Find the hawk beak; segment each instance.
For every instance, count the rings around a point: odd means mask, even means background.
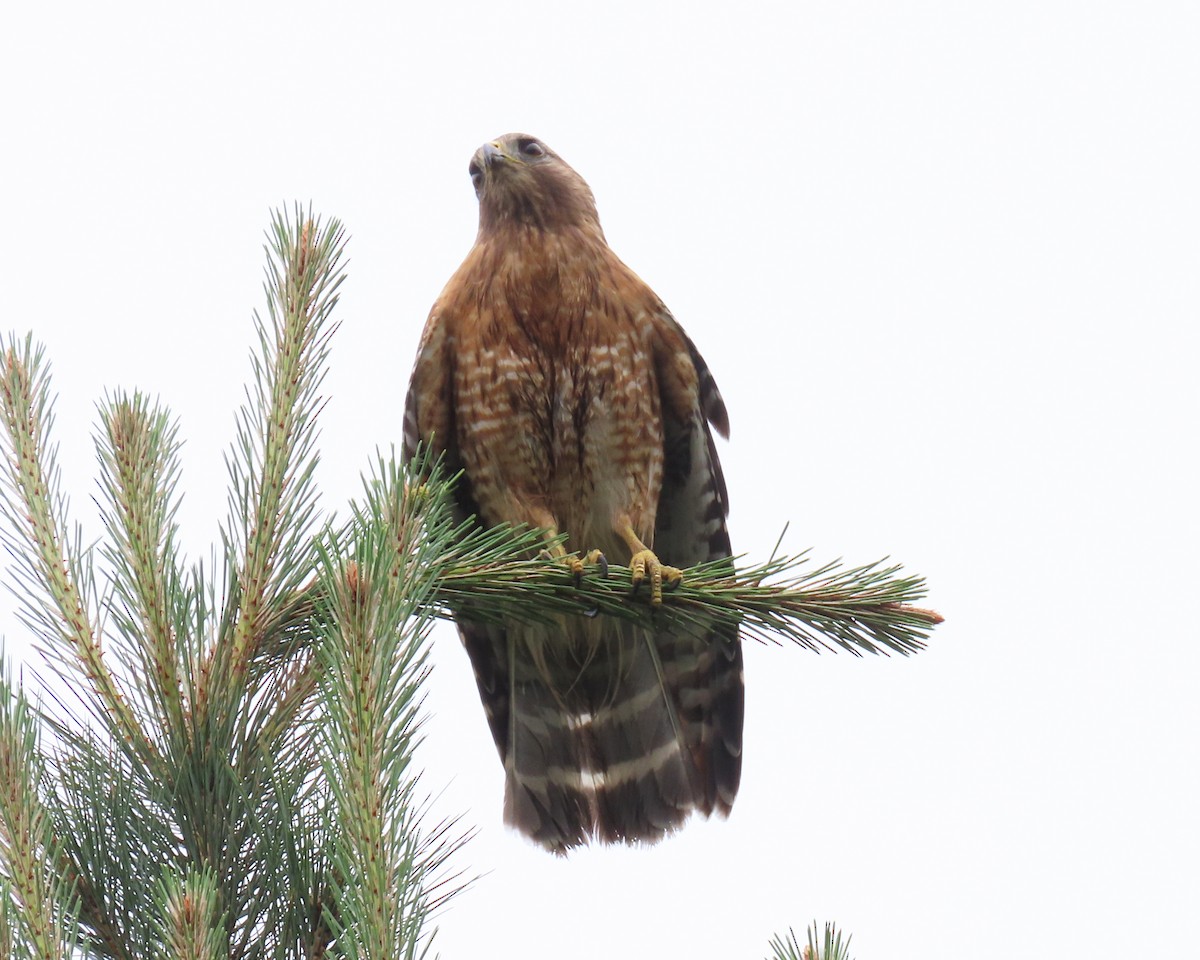
[[[493,141],[483,145],[480,149],[483,165],[487,167],[491,167],[500,162],[523,163],[518,155],[509,152],[500,141]]]
[[[502,146],[497,142],[493,141],[484,145],[481,149],[482,157],[484,165],[489,167],[499,161],[509,159]]]

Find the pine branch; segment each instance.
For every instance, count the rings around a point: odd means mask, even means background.
[[[807,553],[773,560],[731,573],[729,561],[719,561],[686,569],[681,587],[664,593],[661,607],[652,606],[647,595],[633,595],[629,568],[611,563],[607,578],[585,576],[578,585],[557,562],[521,558],[545,541],[539,532],[496,529],[464,541],[439,582],[434,599],[444,617],[456,611],[481,620],[525,619],[537,621],[553,613],[602,614],[643,622],[666,621],[704,631],[712,620],[740,625],[743,636],[772,644],[785,640],[814,651],[842,649],[855,654],[911,654],[923,649],[930,630],[943,620],[936,612],[912,605],[926,595],[924,578],[899,575],[901,567],[880,562],[848,568],[835,561],[810,570]],[[503,539],[509,541],[511,552],[500,563],[483,560],[483,550]]]
[[[0,957],[7,958],[15,958],[19,955],[15,952],[14,933],[17,923],[16,918],[15,897],[10,884],[4,872],[0,870]]]
[[[645,624],[665,622],[706,633],[714,621],[739,626],[743,636],[767,643],[789,641],[813,651],[840,649],[856,654],[918,653],[941,615],[916,605],[927,593],[923,577],[901,575],[901,566],[883,561],[847,568],[838,560],[811,569],[808,552],[734,570],[737,559],[720,560],[686,569],[681,587],[664,592],[661,606],[652,605],[647,592],[633,593],[630,568],[609,563],[606,576],[586,574],[578,583],[559,562],[540,558],[550,541],[544,531],[500,525],[484,531],[470,521],[454,530],[435,566],[440,571],[429,601],[438,617],[465,616],[475,620],[500,623],[511,619],[538,622],[563,614],[614,616]],[[447,478],[439,466],[419,455],[408,468],[406,481],[442,506],[438,517],[448,517],[455,478]]]
[[[65,960],[72,955],[77,899],[69,880],[56,874],[53,868],[59,857],[59,846],[54,834],[53,822],[38,791],[46,776],[38,742],[37,725],[21,690],[13,686],[7,677],[8,666],[0,649],[0,895],[4,902],[2,939],[11,941],[15,927],[16,941],[27,955],[38,960]],[[10,904],[15,906],[15,917],[9,911]]]
[[[817,926],[815,920],[807,931],[807,943],[802,949],[793,930],[789,928],[787,937],[778,934],[771,942],[772,956],[767,960],[850,960],[849,952],[850,936],[843,941],[841,931],[832,923],[825,923],[823,939],[819,944],[817,938]]]
[[[259,322],[253,384],[230,457],[231,504],[221,555],[186,569],[177,547],[178,467],[176,429],[166,410],[136,394],[114,393],[100,408],[101,509],[109,537],[99,548],[110,588],[99,594],[80,534],[65,542],[66,506],[58,491],[49,388],[42,356],[29,339],[7,342],[0,377],[0,417],[7,428],[6,546],[16,561],[22,611],[60,677],[88,681],[71,690],[100,725],[73,711],[69,696],[39,717],[57,747],[52,755],[33,748],[15,753],[47,788],[15,797],[45,805],[41,820],[9,820],[11,843],[0,844],[0,897],[18,911],[0,905],[0,941],[39,959],[80,949],[106,958],[227,956],[232,960],[300,960],[365,943],[364,955],[414,956],[429,946],[431,912],[459,888],[443,866],[461,840],[447,822],[426,828],[413,768],[428,622],[406,594],[435,575],[409,559],[406,547],[428,537],[396,476],[380,476],[353,526],[313,540],[319,522],[312,476],[317,459],[315,427],[345,239],[337,222],[325,226],[297,211],[295,222],[277,215],[271,229],[268,274],[269,323]],[[375,585],[355,595],[374,613],[364,621],[352,606],[317,608],[302,587],[318,568],[330,584],[353,568]],[[340,699],[355,722],[338,726],[328,704]],[[374,852],[366,888],[349,882]],[[326,669],[335,662],[352,666],[339,674]],[[38,921],[65,917],[57,928]]]
[[[321,634],[331,640],[320,647],[320,697],[325,717],[325,770],[340,812],[340,823],[334,827],[335,902],[325,915],[344,956],[369,960],[418,956],[418,946],[427,940],[426,923],[437,900],[452,896],[462,887],[442,871],[446,861],[465,839],[451,835],[449,823],[425,832],[410,767],[420,728],[418,691],[428,671],[425,642],[431,623],[429,598],[435,586],[437,566],[430,561],[445,549],[450,531],[444,517],[446,506],[415,491],[394,464],[384,464],[367,487],[364,505],[353,507],[353,519],[347,532],[328,531],[320,554]]]
[[[101,405],[102,438],[96,443],[104,495],[103,518],[111,539],[103,551],[111,566],[116,595],[110,603],[113,624],[123,640],[130,657],[140,665],[132,678],[147,714],[154,717],[158,727],[181,732],[184,724],[177,637],[188,632],[188,623],[178,623],[177,598],[187,595],[180,569],[174,518],[179,502],[175,492],[179,476],[177,428],[165,411],[137,392],[131,397],[120,391]]]
[[[157,955],[162,960],[218,960],[229,956],[227,947],[223,943],[223,928],[219,911],[220,895],[217,881],[209,872],[190,872],[182,882],[172,874],[165,875],[159,888],[160,932]]]
[[[11,337],[4,346],[3,369],[0,373],[0,408],[8,446],[6,460],[8,489],[2,503],[9,523],[3,534],[5,545],[18,564],[17,573],[23,589],[13,591],[21,602],[23,618],[42,638],[41,650],[53,663],[82,673],[102,706],[96,715],[111,728],[124,746],[149,758],[154,751],[104,659],[102,644],[88,610],[87,597],[94,594],[94,582],[78,529],[71,546],[61,533],[66,525],[66,502],[59,491],[54,449],[47,438],[54,418],[42,348],[34,348],[31,336],[21,344]]]
[[[165,866],[178,858],[178,845],[173,825],[153,796],[165,791],[131,756],[116,750],[86,729],[68,729],[59,724],[55,728],[63,749],[51,759],[55,789],[50,802],[60,847],[56,864],[59,874],[73,879],[79,896],[79,918],[83,939],[93,954],[125,960],[149,956],[155,939],[148,921],[156,915],[155,891]]]
[[[317,392],[324,377],[329,339],[336,328],[330,321],[344,276],[340,271],[346,235],[336,219],[323,228],[297,208],[295,222],[278,213],[273,220],[265,285],[271,326],[255,315],[260,350],[253,358],[255,392],[239,414],[238,443],[226,460],[230,475],[230,517],[225,535],[231,553],[243,555],[236,571],[237,605],[226,626],[233,631],[228,641],[217,644],[204,675],[224,686],[241,684],[261,638],[264,619],[308,578],[312,563],[309,541],[316,516],[316,491],[311,479],[316,466],[316,417],[324,403]],[[212,691],[202,682],[198,706],[204,710]]]
[[[881,561],[850,568],[837,561],[813,567],[807,552],[733,570],[738,557],[687,568],[681,587],[664,592],[662,605],[652,605],[647,591],[633,592],[630,568],[609,563],[607,576],[587,574],[577,583],[560,562],[542,558],[549,540],[545,531],[501,525],[484,530],[471,521],[445,532],[443,551],[429,563],[437,575],[420,613],[445,619],[461,616],[484,622],[544,622],[558,615],[613,616],[644,624],[665,622],[706,633],[714,621],[737,625],[743,637],[771,644],[790,642],[815,652],[843,650],[861,657],[864,653],[909,655],[922,650],[932,629],[944,619],[935,611],[915,605],[926,596],[925,579],[901,573],[902,566]],[[450,478],[425,455],[419,455],[406,467],[404,481],[439,507],[424,514],[445,527],[450,521],[454,478]],[[296,605],[292,625],[297,629],[321,601],[321,589],[314,581]]]

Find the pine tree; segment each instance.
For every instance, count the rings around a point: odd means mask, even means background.
[[[542,619],[563,612],[739,622],[744,637],[874,653],[918,651],[938,615],[910,605],[924,594],[924,582],[885,565],[807,568],[803,554],[731,571],[724,562],[694,569],[660,609],[628,595],[628,569],[576,584],[561,566],[539,560],[540,531],[504,527],[483,531],[455,524],[449,503],[453,480],[426,456],[407,466],[379,456],[345,522],[336,523],[321,510],[314,482],[320,391],[343,271],[344,230],[298,210],[275,216],[268,236],[267,319],[257,317],[252,386],[227,463],[231,493],[220,546],[207,565],[182,557],[177,526],[179,466],[177,426],[166,409],[139,393],[114,392],[101,403],[97,443],[105,540],[93,547],[70,522],[58,482],[48,364],[31,337],[3,343],[0,398],[5,438],[4,538],[21,616],[68,695],[33,708],[0,659],[0,955],[51,960],[81,955],[126,958],[406,958],[426,955],[433,940],[433,917],[465,884],[449,864],[467,836],[456,822],[430,822],[413,765],[429,629],[452,608],[470,608],[473,617]]]

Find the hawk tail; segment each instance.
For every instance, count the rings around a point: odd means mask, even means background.
[[[718,636],[656,633],[611,621],[603,623],[602,649],[548,627],[511,627],[507,632],[510,674],[503,718],[488,711],[506,769],[505,821],[558,854],[596,838],[605,842],[652,843],[681,826],[693,812],[728,814],[740,779],[742,685],[740,644]],[[592,650],[567,664],[562,652]],[[539,652],[532,657],[512,653],[522,647]]]

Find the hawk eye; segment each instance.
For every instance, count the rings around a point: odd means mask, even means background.
[[[537,141],[529,138],[522,138],[517,144],[520,151],[524,156],[532,158],[538,158],[545,155],[545,150]]]
[[[483,175],[479,166],[473,162],[469,166],[469,173],[473,186],[477,193],[482,189],[483,183]]]

